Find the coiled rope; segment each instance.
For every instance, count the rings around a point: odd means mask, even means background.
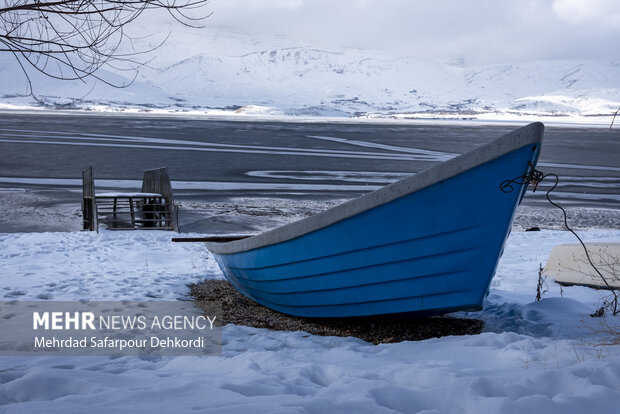
[[[559,176],[553,173],[545,174],[535,168],[531,162],[528,162],[528,171],[522,175],[512,179],[503,181],[500,185],[500,190],[505,193],[509,193],[515,190],[513,185],[527,185],[534,184],[533,193],[537,190],[539,183],[550,177],[556,180],[551,187],[546,192],[546,198],[550,204],[556,207],[562,211],[564,224],[565,228],[575,236],[583,248],[587,259],[590,264],[610,291],[614,298],[612,303],[604,302],[600,309],[591,316],[603,316],[605,307],[611,307],[613,315],[620,313],[620,309],[618,309],[619,296],[603,275],[595,265],[592,260],[585,244],[577,233],[568,225],[567,212],[562,206],[550,199],[550,193],[555,190],[559,182]]]

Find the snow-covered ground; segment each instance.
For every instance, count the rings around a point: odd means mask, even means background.
[[[485,320],[485,331],[480,335],[442,338],[374,346],[354,338],[321,337],[299,332],[281,332],[230,325],[223,329],[223,356],[202,357],[0,357],[0,413],[207,412],[322,413],[326,412],[409,413],[509,413],[540,412],[551,413],[616,412],[620,406],[620,345],[602,345],[601,319],[587,316],[599,306],[603,293],[582,287],[560,287],[550,281],[541,302],[534,302],[539,264],[544,264],[554,244],[575,242],[572,235],[563,231],[512,232],[483,311],[467,315]],[[0,273],[3,300],[167,300],[188,297],[188,284],[206,278],[222,278],[216,264],[201,244],[171,244],[169,232],[96,232],[0,234]],[[585,241],[620,241],[619,230],[593,230],[580,232]],[[618,325],[617,318],[607,317],[607,324]]]
[[[149,66],[141,68],[136,82],[124,89],[113,89],[101,83],[53,82],[33,70],[30,74],[37,97],[52,108],[98,111],[125,111],[220,116],[310,116],[413,119],[421,118],[503,120],[511,119],[562,120],[610,124],[613,113],[620,107],[620,62],[617,55],[611,54],[607,62],[578,59],[549,60],[467,67],[462,61],[432,61],[375,50],[345,49],[335,50],[272,35],[252,35],[215,28],[194,29],[175,27],[166,42],[150,57]],[[17,109],[41,107],[33,98],[20,96],[27,91],[26,80],[12,55],[0,53],[0,108]],[[150,50],[163,40],[162,36],[152,36],[152,24],[136,28],[134,46],[139,50]],[[115,84],[128,83],[128,74],[102,71],[99,76]],[[164,34],[169,28],[169,21],[154,21]]]

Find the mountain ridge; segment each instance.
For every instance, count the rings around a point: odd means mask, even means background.
[[[0,56],[0,104],[33,106],[70,107],[81,109],[106,108],[112,110],[157,108],[172,111],[202,110],[250,107],[273,114],[315,116],[406,116],[418,114],[429,116],[472,116],[485,113],[523,115],[572,116],[608,115],[620,107],[620,64],[615,61],[604,62],[580,59],[545,60],[473,66],[467,66],[460,60],[449,62],[430,61],[373,50],[351,49],[335,50],[274,36],[255,36],[212,29],[200,32],[177,33],[158,49],[148,66],[142,68],[133,84],[127,88],[113,91],[100,85],[81,85],[77,82],[55,82],[36,74],[31,75],[38,99],[17,96],[26,89],[19,83],[20,69],[6,54]],[[125,80],[123,72],[104,72],[103,75]],[[156,40],[144,37],[139,47],[149,48]]]

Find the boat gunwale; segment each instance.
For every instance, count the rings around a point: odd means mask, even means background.
[[[223,243],[217,243],[209,242],[205,243],[208,250],[218,255],[239,253],[266,247],[297,238],[329,226],[408,195],[470,170],[528,145],[541,143],[545,125],[539,122],[534,122],[502,136],[490,142],[449,160],[421,171],[408,177],[324,211],[311,216],[244,239]]]

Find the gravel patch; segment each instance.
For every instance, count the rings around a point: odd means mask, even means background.
[[[287,315],[274,311],[259,304],[239,293],[226,280],[207,280],[201,283],[191,285],[191,296],[198,301],[216,301],[222,304],[222,316],[224,325],[229,323],[260,328],[285,331],[304,331],[314,335],[347,337],[353,336],[374,344],[422,340],[437,337],[455,335],[472,335],[481,333],[483,322],[479,320],[456,318],[448,316],[436,316],[416,319],[393,316],[380,316],[353,318],[304,318]]]
[[[585,208],[581,207],[566,208],[567,214],[567,219],[569,226],[575,230],[585,230],[620,229],[620,209]],[[517,209],[513,226],[513,230],[518,231],[523,231],[529,228],[536,227],[549,230],[565,230],[562,211],[554,207],[537,207],[522,205]]]

